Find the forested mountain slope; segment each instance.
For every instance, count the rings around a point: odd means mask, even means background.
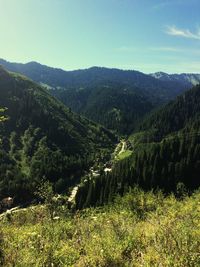
[[[138,185],[146,190],[160,188],[167,192],[176,191],[177,186],[183,188],[184,185],[187,190],[194,190],[200,186],[200,113],[200,86],[197,86],[156,112],[148,119],[143,124],[141,128],[143,131],[132,135],[129,140],[132,145],[132,155],[116,163],[111,172],[103,175],[95,179],[86,181],[80,188],[76,199],[78,207],[83,207],[102,204],[112,199],[116,193],[123,194],[131,186]]]
[[[75,112],[82,114],[88,118],[103,125],[107,128],[117,132],[121,134],[130,134],[137,126],[144,116],[154,108],[160,104],[159,99],[155,98],[151,100],[151,97],[144,93],[142,93],[140,89],[136,87],[131,87],[123,84],[115,83],[107,83],[107,85],[98,85],[91,87],[77,89],[61,90],[52,90],[52,94],[63,102],[67,106],[71,108]]]
[[[191,128],[187,131],[192,131],[191,127],[192,128],[199,129],[200,111],[200,86],[196,86],[191,90],[178,97],[175,101],[171,102],[153,114],[148,117],[142,124],[141,129],[144,130],[149,130],[151,129],[158,133],[159,136],[162,137],[170,133],[178,131],[184,128]]]
[[[48,88],[50,93],[64,103],[68,107],[94,121],[103,125],[107,128],[113,130],[121,135],[128,135],[136,129],[139,123],[144,117],[147,114],[155,108],[167,102],[191,87],[191,84],[186,84],[175,80],[163,81],[137,71],[131,70],[112,69],[100,67],[94,67],[87,69],[71,71],[66,71],[45,66],[35,62],[31,62],[26,64],[10,63],[0,58],[0,63],[9,70],[17,72],[25,75]]]
[[[0,198],[8,195],[15,196],[18,201],[30,199],[38,182],[43,179],[47,179],[53,182],[56,190],[61,192],[65,191],[79,179],[82,172],[88,169],[89,165],[93,164],[94,159],[101,158],[107,155],[115,140],[115,138],[109,131],[98,125],[80,116],[75,114],[68,109],[60,102],[54,98],[43,88],[24,77],[14,74],[9,73],[0,67],[0,107],[7,107],[5,114],[9,119],[0,125],[0,138],[1,142],[0,153]]]

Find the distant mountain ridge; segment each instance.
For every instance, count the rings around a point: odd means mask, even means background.
[[[42,65],[36,62],[30,62],[26,64],[11,63],[0,58],[0,64],[10,71],[17,72],[26,76],[38,83],[46,87],[50,93],[61,101],[75,112],[85,116],[90,119],[105,126],[107,128],[115,131],[119,134],[127,135],[134,131],[139,123],[147,114],[160,105],[164,104],[191,87],[191,83],[180,80],[171,79],[165,80],[159,79],[135,70],[128,70],[112,69],[101,67],[92,67],[88,69],[70,71],[66,71]]]
[[[96,67],[92,67],[88,69],[77,70],[71,71],[65,71],[61,69],[49,67],[35,62],[30,62],[25,64],[19,63],[11,63],[3,59],[0,59],[0,65],[1,65],[8,70],[22,74],[30,78],[36,82],[44,84],[54,88],[71,88],[86,87],[109,82],[128,84],[126,85],[138,87],[152,95],[159,97],[165,100],[173,99],[177,95],[189,88],[181,83],[174,81],[161,81],[151,76],[138,71],[132,70],[123,70],[112,68]]]
[[[162,81],[170,81],[182,83],[184,85],[189,87],[194,86],[200,84],[200,74],[194,73],[190,73],[174,74],[170,74],[163,72],[158,72],[150,74],[153,77]]]

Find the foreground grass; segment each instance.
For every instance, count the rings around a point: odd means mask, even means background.
[[[190,197],[186,197],[182,200],[176,200],[173,194],[165,199],[161,193],[156,194],[148,193],[136,189],[122,198],[118,197],[113,205],[107,206],[100,209],[90,209],[71,215],[66,210],[60,213],[60,219],[56,220],[51,220],[45,207],[39,207],[35,209],[30,209],[8,216],[1,222],[0,241],[0,248],[1,266],[77,266],[106,266],[110,267],[119,266],[175,266],[179,267],[194,266],[200,266],[200,253],[199,249],[200,241],[200,192],[195,193]]]

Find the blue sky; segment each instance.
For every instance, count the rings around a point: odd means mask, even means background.
[[[9,61],[20,62],[38,61],[43,64],[68,70],[100,66],[139,70],[148,73],[158,71],[163,71],[171,73],[192,72],[200,73],[200,0],[194,0],[81,0],[0,0],[0,57]]]

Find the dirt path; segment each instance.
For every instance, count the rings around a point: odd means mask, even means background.
[[[20,208],[20,206],[18,206],[7,210],[1,214],[0,215],[0,220],[4,218],[7,214],[14,214],[19,212],[26,211],[29,209],[31,209],[33,211],[35,209],[37,209],[37,206],[32,206],[28,208]]]
[[[119,155],[125,151],[126,141],[122,141],[122,147],[119,153],[118,152]]]
[[[73,200],[74,200],[78,190],[79,186],[75,186],[72,191],[71,194],[68,199],[69,202],[73,202]]]

